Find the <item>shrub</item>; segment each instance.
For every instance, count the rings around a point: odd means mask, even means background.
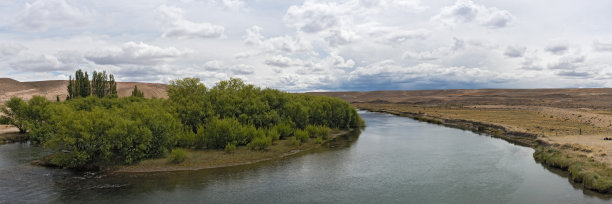
[[[300,146],[301,143],[300,140],[296,139],[296,137],[292,137],[288,140],[292,143],[289,143],[293,146]]]
[[[271,145],[272,141],[272,139],[268,137],[258,137],[254,139],[246,146],[248,147],[252,150],[264,150],[269,146]]]
[[[280,135],[278,131],[275,129],[269,129],[267,135],[267,137],[271,138],[272,142],[278,141],[280,139]]]
[[[296,130],[294,133],[296,139],[303,143],[307,142],[309,140],[309,136],[308,132],[301,130]]]
[[[319,136],[315,139],[315,143],[318,144],[322,144],[323,142],[323,137]]]
[[[320,126],[308,125],[305,129],[308,133],[311,138],[321,137],[326,138],[329,134],[330,130],[329,128],[324,126]]]
[[[280,134],[280,138],[285,138],[290,136],[293,134],[294,130],[292,127],[292,125],[286,122],[282,122],[284,123],[280,123],[273,127],[273,129],[274,129]]]
[[[227,153],[231,153],[235,152],[236,148],[236,145],[233,143],[227,143],[225,147],[226,154]]]
[[[186,150],[182,149],[178,148],[180,149],[173,149],[170,156],[170,162],[175,164],[182,163],[186,158]]]
[[[188,129],[184,129],[186,130],[180,131],[177,135],[177,146],[182,147],[192,147],[195,145],[196,141],[196,134],[194,133],[190,130]]]

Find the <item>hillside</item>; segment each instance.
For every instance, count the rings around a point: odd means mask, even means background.
[[[338,97],[353,103],[393,103],[419,105],[446,105],[461,106],[484,105],[513,105],[544,106],[562,108],[580,108],[603,109],[612,109],[612,88],[590,88],[588,89],[463,89],[441,90],[388,91],[354,92],[315,92],[307,94],[320,95],[325,95]]]
[[[62,101],[67,97],[67,88],[68,81],[64,80],[37,81],[31,82],[20,82],[16,80],[8,78],[0,78],[0,103],[5,101],[14,96],[26,99],[30,98],[34,95],[41,95],[50,100],[55,100],[58,95]],[[132,82],[117,82],[117,90],[120,97],[130,96],[135,85],[144,93],[145,97],[152,98],[150,97],[167,98],[166,85],[164,84]]]

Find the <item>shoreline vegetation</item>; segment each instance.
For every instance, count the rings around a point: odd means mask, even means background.
[[[204,168],[208,166],[228,166],[221,163],[226,161],[230,165],[256,162],[286,155],[324,143],[341,132],[365,126],[365,122],[347,101],[332,97],[290,93],[268,88],[263,89],[234,78],[216,83],[212,88],[208,88],[196,78],[186,78],[173,81],[167,87],[168,99],[144,98],[144,94],[135,86],[130,97],[118,97],[113,75],[108,76],[106,72],[94,72],[91,82],[87,73],[78,70],[68,84],[67,89],[69,93],[65,100],[50,101],[41,96],[34,96],[27,101],[14,97],[4,103],[0,117],[3,123],[13,125],[28,136],[30,143],[51,149],[51,153],[33,164],[83,170],[102,170],[122,166],[127,170],[129,165],[144,166],[152,164],[166,166],[168,171],[180,165],[191,168]],[[203,161],[206,157],[213,161]]]
[[[538,162],[550,167],[568,171],[570,181],[579,184],[586,189],[607,194],[612,193],[612,169],[607,159],[608,155],[605,149],[600,149],[596,147],[574,143],[565,143],[555,137],[573,137],[572,133],[578,132],[580,134],[591,131],[592,137],[601,137],[601,141],[609,133],[596,126],[569,120],[560,120],[553,117],[540,115],[537,111],[526,109],[517,110],[513,108],[502,109],[498,108],[492,109],[473,107],[431,106],[406,104],[378,103],[351,103],[356,108],[373,112],[387,113],[403,117],[409,117],[419,121],[441,125],[485,134],[523,146],[534,148],[534,159]],[[549,130],[549,134],[541,130],[544,129]]]
[[[110,167],[105,171],[112,174],[135,173],[169,172],[176,171],[191,171],[207,169],[233,167],[253,164],[290,157],[306,152],[312,151],[322,147],[329,142],[341,136],[347,135],[356,130],[344,130],[334,129],[325,141],[318,142],[312,139],[298,146],[291,143],[291,138],[278,141],[267,150],[263,151],[253,151],[244,146],[238,147],[232,152],[228,152],[224,150],[187,150],[185,160],[180,163],[173,163],[170,157],[145,160],[136,164]]]

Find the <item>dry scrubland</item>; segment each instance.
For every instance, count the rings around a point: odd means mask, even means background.
[[[348,101],[357,108],[411,117],[423,121],[482,132],[514,142],[536,148],[535,159],[549,166],[568,170],[573,181],[583,183],[586,188],[602,192],[610,193],[612,189],[612,140],[603,140],[607,137],[612,138],[612,89],[572,89],[488,90],[438,90],[404,91],[346,92],[309,93],[315,95],[325,95],[338,97]]]

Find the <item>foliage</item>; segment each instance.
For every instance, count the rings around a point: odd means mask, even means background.
[[[91,95],[101,98],[106,96],[117,97],[116,83],[112,74],[111,73],[109,77],[106,72],[107,71],[100,72],[94,71],[92,76],[91,87]]]
[[[75,73],[74,79],[71,75],[69,78],[69,82],[67,87],[68,93],[67,99],[70,100],[79,97],[87,97],[91,95],[96,96],[100,98],[107,96],[113,97],[117,97],[116,83],[113,74],[107,75],[106,71],[100,72],[94,71],[92,75],[92,79],[90,83],[88,72],[83,72],[80,68]]]
[[[318,136],[317,138],[316,136],[315,143],[318,144],[322,144],[323,142],[323,137],[322,136]]]
[[[175,164],[182,163],[184,160],[185,162],[187,152],[186,151],[185,149],[177,148],[178,149],[173,149],[170,155],[170,162]]]
[[[174,110],[178,115],[178,117],[184,125],[188,126],[194,133],[197,132],[198,127],[205,123],[206,119],[213,115],[209,98],[207,94],[208,92],[206,87],[202,84],[198,78],[184,78],[186,79],[171,81],[168,87],[168,92],[169,100],[172,102]]]
[[[253,150],[264,150],[269,146],[272,144],[272,138],[268,137],[259,137],[255,138],[246,146]]]
[[[75,72],[75,76],[73,80],[72,76],[69,77],[69,83],[67,88],[68,90],[68,99],[73,99],[79,97],[86,97],[90,95],[91,95],[90,84],[89,78],[87,73],[82,71],[81,69],[80,69]]]
[[[137,86],[134,86],[134,88],[131,94],[131,96],[136,97],[144,98],[144,93],[137,88]]]
[[[44,110],[50,115],[39,128],[32,130],[31,135],[37,135],[36,139],[57,153],[50,162],[59,166],[73,168],[85,168],[113,164],[130,164],[148,158],[161,157],[170,151],[176,144],[175,134],[180,131],[181,124],[169,111],[163,100],[156,99],[146,100],[138,100],[90,97],[86,98],[79,98],[61,103],[51,103]]]
[[[225,149],[226,153],[234,153],[234,152],[236,149],[236,145],[233,143],[227,143],[224,149]]]
[[[273,129],[277,131],[279,134],[280,138],[285,138],[290,136],[293,134],[294,128],[289,123],[285,122],[281,122],[273,127]]]
[[[303,143],[307,142],[309,140],[309,136],[308,132],[301,130],[296,130],[294,134],[297,140],[298,140]]]
[[[238,146],[244,145],[253,150],[265,150],[276,141],[283,138],[290,138],[293,145],[297,146],[314,138],[319,144],[327,137],[330,128],[355,128],[363,125],[363,121],[352,107],[345,101],[336,98],[298,94],[293,94],[271,89],[262,89],[245,83],[238,78],[219,82],[209,90],[196,78],[188,78],[172,81],[168,87],[168,99],[147,99],[142,97],[141,91],[134,87],[133,95],[138,97],[115,98],[116,86],[112,75],[107,79],[106,72],[94,72],[90,90],[93,96],[82,95],[87,80],[87,74],[79,70],[69,82],[70,99],[62,102],[52,103],[42,97],[36,96],[27,102],[15,97],[6,102],[3,118],[24,131],[28,130],[32,141],[41,143],[55,152],[50,162],[61,167],[74,168],[91,168],[108,165],[129,164],[145,159],[162,157],[170,153],[172,158],[181,151],[172,148],[213,149],[225,149],[230,153]]]
[[[0,110],[4,114],[1,116],[7,123],[16,127],[19,129],[20,133],[25,133],[27,130],[27,123],[26,121],[27,117],[26,113],[27,109],[27,103],[20,98],[16,97],[12,97],[9,101],[5,102],[4,106]]]
[[[309,136],[312,138],[320,137],[327,138],[328,134],[329,136],[330,129],[327,127],[319,125],[308,125],[307,127],[306,125],[305,131],[308,132]]]

